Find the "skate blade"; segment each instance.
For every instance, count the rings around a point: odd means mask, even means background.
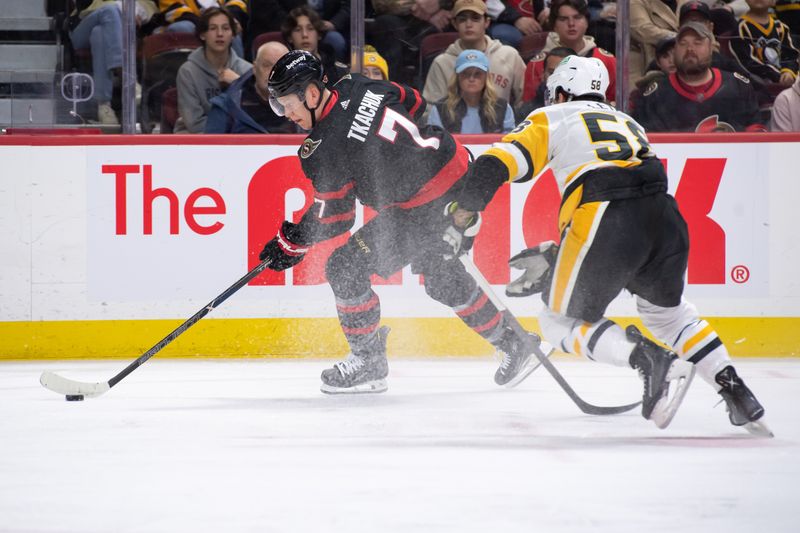
[[[377,393],[381,393],[388,390],[388,386],[385,379],[380,379],[345,388],[328,385],[323,383],[320,388],[321,392],[328,394],[354,394]]]
[[[528,360],[518,374],[503,386],[507,388],[514,388],[523,381],[534,371],[541,365],[541,361],[534,354],[530,354]],[[542,341],[538,348],[541,350],[545,357],[549,357],[554,353],[554,348],[549,344]]]
[[[650,418],[660,429],[664,429],[670,424],[682,402],[688,390],[696,371],[695,366],[691,363],[678,359],[672,363],[667,374],[667,379],[670,385],[668,395],[666,395],[659,400],[654,408]],[[669,392],[673,392],[670,399]]]
[[[769,427],[762,418],[758,420],[746,423],[742,427],[747,430],[750,434],[757,436],[769,438],[773,438],[774,434]]]

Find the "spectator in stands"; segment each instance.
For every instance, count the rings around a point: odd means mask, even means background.
[[[450,15],[449,6],[453,4],[451,0],[371,0],[374,11],[374,22],[365,26],[366,38],[387,61],[391,79],[408,84],[414,84],[415,74],[424,75],[417,71],[418,52],[421,41],[427,35],[447,30],[450,26]]]
[[[423,96],[428,102],[439,102],[447,96],[449,82],[455,67],[457,57],[463,50],[472,49],[483,52],[489,59],[489,78],[494,85],[498,98],[505,100],[513,106],[519,102],[522,95],[522,84],[525,65],[517,50],[487,36],[485,32],[489,25],[486,4],[481,0],[457,0],[452,12],[454,24],[460,37],[435,59],[424,83]]]
[[[698,0],[691,0],[681,5],[679,12],[679,26],[690,22],[697,22],[706,26],[713,36],[712,47],[712,55],[711,66],[732,72],[738,72],[746,77],[750,77],[749,72],[744,68],[734,59],[728,55],[721,53],[721,46],[715,35],[716,26],[712,19],[712,11],[705,2]],[[723,9],[715,9],[714,12],[728,12]]]
[[[224,90],[242,75],[250,71],[252,65],[238,56],[231,46],[236,30],[235,20],[229,11],[223,8],[212,7],[202,12],[197,27],[197,35],[203,43],[202,47],[193,51],[178,71],[177,80],[178,102],[180,117],[175,126],[175,133],[202,133],[205,129],[206,118],[210,108],[210,100]]]
[[[739,36],[741,40],[735,43],[733,49],[739,61],[748,72],[765,80],[787,87],[791,86],[798,75],[797,60],[800,53],[794,44],[788,27],[769,12],[775,0],[746,0],[750,10],[741,17],[739,24]]]
[[[564,47],[574,49],[576,54],[585,57],[596,57],[605,65],[609,75],[609,85],[606,95],[607,100],[613,103],[616,98],[616,60],[614,56],[596,45],[592,37],[585,34],[588,27],[589,13],[585,0],[555,0],[550,6],[550,24],[553,30],[549,35],[543,51],[532,59],[528,64],[525,73],[525,93],[523,99],[528,100],[533,98],[543,78],[544,62],[547,52],[557,47]]]
[[[447,97],[431,107],[428,118],[428,124],[439,126],[452,133],[471,134],[510,132],[513,128],[515,123],[513,110],[506,100],[497,97],[493,84],[488,83],[489,60],[484,53],[476,50],[464,50],[457,57],[454,71],[449,84]]]
[[[308,51],[318,58],[322,64],[324,72],[328,79],[329,87],[349,72],[349,68],[336,60],[335,53],[332,47],[323,42],[326,31],[324,23],[316,11],[307,6],[301,6],[290,11],[287,17],[282,23],[281,30],[284,39],[292,49]]]
[[[119,124],[118,118],[111,105],[113,90],[113,70],[121,70],[122,62],[122,22],[121,11],[117,2],[98,0],[77,0],[69,20],[70,38],[74,49],[90,49],[92,54],[92,75],[94,82],[94,99],[97,103],[97,119],[101,124],[114,125]]]
[[[366,45],[364,50],[362,72],[363,75],[371,79],[378,80],[389,80],[389,76],[388,65],[384,58],[370,45]]]
[[[250,14],[246,48],[250,46],[254,38],[263,33],[281,30],[281,24],[288,16],[291,10],[305,5],[315,10],[322,20],[322,42],[333,49],[336,59],[344,62],[348,62],[350,15],[350,0],[249,0]]]
[[[630,94],[629,109],[629,114],[633,114],[634,110],[639,106],[642,97],[642,93],[655,82],[666,83],[668,76],[676,71],[674,59],[675,37],[666,37],[659,41],[655,47],[655,58],[648,66],[644,75],[638,80]]]
[[[490,36],[504,44],[518,49],[523,37],[542,31],[542,28],[535,16],[544,6],[544,0],[486,0],[487,8],[491,21],[488,31]]]
[[[248,20],[248,0],[156,0],[163,18],[166,31],[171,32],[197,33],[197,25],[203,10],[213,7],[225,7],[234,18],[236,35],[232,44],[233,48],[239,57],[244,57],[244,50],[242,38],[243,28],[247,28]]]
[[[770,131],[796,132],[800,132],[800,77],[798,77],[792,86],[781,92],[775,99],[772,109],[772,114],[770,126]]]
[[[544,69],[542,75],[542,80],[535,92],[533,97],[528,100],[524,100],[518,109],[517,114],[518,119],[521,120],[534,110],[547,105],[545,100],[546,82],[549,77],[565,56],[576,55],[575,51],[570,48],[564,47],[556,47],[545,53],[544,60]],[[524,87],[523,94],[528,94],[528,87]]]
[[[269,96],[267,92],[267,82],[272,68],[279,58],[288,53],[288,49],[282,42],[266,42],[259,48],[253,62],[252,70],[238,78],[225,92],[211,99],[211,106],[205,126],[205,133],[297,133],[293,123],[284,117],[276,116],[269,104]]]
[[[631,87],[643,77],[656,56],[655,45],[664,39],[674,38],[678,29],[678,17],[675,12],[676,6],[676,0],[630,0],[630,41],[629,64],[629,83]]]
[[[665,79],[652,82],[645,90],[633,111],[634,118],[649,131],[697,131],[701,132],[722,131],[764,131],[766,122],[760,113],[756,95],[748,78],[738,73],[732,73],[711,67],[712,35],[706,26],[697,22],[690,22],[680,27],[676,39],[674,54],[676,70]]]
[[[791,34],[796,35],[800,35],[800,0],[776,0],[774,8],[776,17],[782,22],[788,26]]]

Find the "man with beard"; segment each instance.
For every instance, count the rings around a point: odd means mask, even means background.
[[[713,36],[706,26],[697,22],[689,22],[681,26],[677,35],[674,56],[676,71],[663,80],[653,82],[645,89],[633,117],[649,131],[691,131],[702,132],[725,131],[766,131],[764,119],[759,110],[756,94],[747,78],[741,74],[724,71],[711,67],[712,46]]]

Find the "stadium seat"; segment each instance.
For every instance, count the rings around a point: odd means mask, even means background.
[[[435,57],[447,48],[447,47],[458,39],[458,32],[442,32],[440,33],[433,33],[426,36],[420,41],[419,58],[419,68],[418,72],[423,85],[427,75],[428,71]]]
[[[544,32],[539,32],[529,35],[523,37],[519,46],[519,52],[522,58],[526,63],[544,49],[549,32],[543,31]]]
[[[140,120],[143,132],[148,134],[152,131],[155,121],[161,114],[162,94],[168,89],[175,86],[178,69],[185,61],[190,52],[202,45],[193,33],[165,32],[145,37],[142,44],[142,76],[141,80],[142,92]]]
[[[253,39],[251,51],[252,53],[252,57],[255,58],[257,50],[264,44],[271,41],[276,41],[281,43],[286,44],[280,31],[272,31],[259,34]]]
[[[163,134],[169,134],[173,133],[175,124],[179,116],[178,103],[178,93],[176,87],[169,87],[161,94],[160,115],[160,132]]]

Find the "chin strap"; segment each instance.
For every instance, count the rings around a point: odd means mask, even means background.
[[[311,115],[312,129],[316,126],[317,121],[316,116],[316,111],[322,104],[322,96],[324,93],[324,86],[320,86],[319,84],[315,83],[315,84],[320,91],[320,98],[317,105],[313,108],[308,107],[307,100],[303,102],[305,108],[310,111]],[[330,94],[328,98],[325,102],[326,105],[332,94]]]

